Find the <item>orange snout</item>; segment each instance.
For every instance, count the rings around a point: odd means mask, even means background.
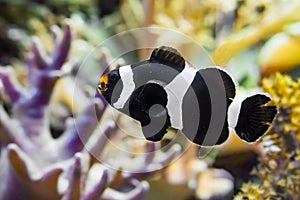
[[[99,84],[97,89],[98,91],[102,96],[103,92],[107,90],[108,79],[108,75],[105,75],[101,77],[100,80],[100,84]]]

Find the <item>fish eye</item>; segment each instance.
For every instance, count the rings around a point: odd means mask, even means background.
[[[112,73],[109,78],[111,82],[112,80],[113,82],[117,80],[119,76],[118,75],[117,73]]]

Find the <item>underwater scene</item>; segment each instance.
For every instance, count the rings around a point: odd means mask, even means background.
[[[294,200],[300,200],[300,0],[72,0],[0,0],[0,200],[138,200]]]

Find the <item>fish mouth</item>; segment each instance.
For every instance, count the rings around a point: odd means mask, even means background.
[[[102,96],[104,92],[107,91],[107,87],[106,83],[102,82],[100,82],[100,85],[99,83],[97,90],[98,88],[98,91]]]
[[[108,79],[108,75],[105,75],[101,77],[99,82],[101,83],[99,84],[97,90],[98,88],[98,92],[102,95],[107,89]]]

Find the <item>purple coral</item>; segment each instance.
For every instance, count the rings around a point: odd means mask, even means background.
[[[106,146],[108,139],[118,135],[116,122],[106,117],[99,126],[98,119],[102,118],[106,109],[106,103],[101,99],[91,99],[85,110],[80,113],[74,118],[66,119],[65,128],[61,136],[55,139],[51,137],[49,103],[55,84],[59,78],[67,74],[63,66],[66,62],[71,44],[72,36],[69,22],[66,22],[62,33],[59,29],[52,29],[55,45],[52,56],[48,57],[39,44],[38,37],[34,39],[33,47],[29,57],[28,67],[28,84],[25,88],[16,81],[14,69],[10,67],[0,68],[0,77],[5,93],[9,98],[12,107],[9,113],[4,109],[1,101],[0,110],[0,142],[1,146],[0,163],[0,177],[2,181],[0,185],[0,199],[100,199],[136,199],[141,198],[148,188],[148,183],[139,179],[150,175],[173,160],[181,150],[175,145],[166,152],[159,151],[159,145],[145,142],[146,148],[145,156],[141,159],[134,159],[130,157],[116,157],[115,160],[129,162],[124,164],[125,171],[110,168],[94,159],[88,151],[101,153]],[[97,132],[96,142],[90,142],[92,135]],[[131,170],[132,165],[138,174]],[[85,144],[89,144],[88,149],[85,148]]]

